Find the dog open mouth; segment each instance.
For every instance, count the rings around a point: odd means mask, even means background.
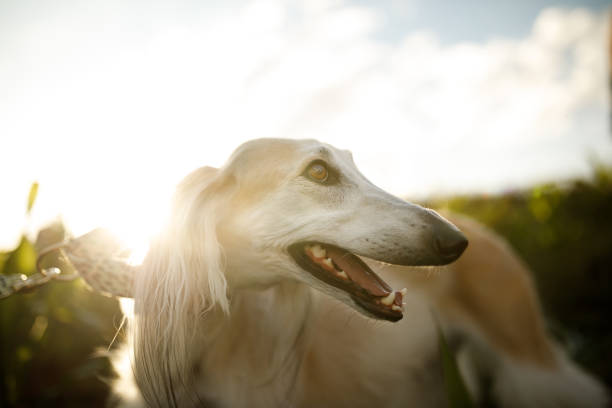
[[[343,249],[333,245],[315,242],[303,242],[291,245],[288,249],[289,253],[301,267],[322,281],[348,293],[355,302],[367,312],[377,318],[392,321],[398,321],[403,317],[402,308],[402,300],[406,293],[406,288],[399,291],[394,290],[365,264],[359,257]]]

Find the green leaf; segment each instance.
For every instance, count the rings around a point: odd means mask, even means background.
[[[459,371],[454,355],[450,349],[446,340],[441,330],[438,327],[439,344],[445,388],[449,401],[449,406],[452,408],[473,408],[474,406],[470,395]]]
[[[37,194],[39,185],[38,182],[33,182],[30,189],[28,197],[27,213],[29,214],[30,213],[35,201]]]
[[[35,271],[37,254],[35,249],[31,242],[24,237],[23,236],[17,248],[10,252],[4,263],[2,271],[5,274],[24,274],[28,275]]]
[[[0,272],[2,272],[4,267],[4,265],[10,254],[10,252],[0,252]]]

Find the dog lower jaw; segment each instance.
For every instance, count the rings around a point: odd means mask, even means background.
[[[392,309],[392,311],[398,311],[399,313],[389,313],[384,309],[378,308],[373,306],[372,303],[364,301],[358,297],[351,295],[351,298],[356,305],[361,308],[363,313],[370,317],[380,320],[386,320],[392,322],[397,322],[403,318],[403,309],[395,305],[392,306],[399,309]]]
[[[364,314],[379,320],[397,321],[403,318],[403,298],[408,290],[395,291],[377,275],[357,256],[343,249],[333,245],[315,242],[301,242],[291,245],[288,249],[289,253],[300,267],[324,283],[346,292],[352,300],[355,306]]]

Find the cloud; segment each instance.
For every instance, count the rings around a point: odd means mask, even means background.
[[[312,136],[351,148],[374,181],[398,193],[426,194],[436,192],[494,190],[523,187],[538,181],[589,175],[593,156],[608,162],[612,150],[607,125],[606,18],[584,10],[546,9],[536,18],[531,35],[520,39],[493,39],[484,43],[441,45],[434,33],[420,32],[407,34],[397,46],[372,40],[379,18],[376,11],[345,6],[284,32],[288,39],[249,88],[250,96],[244,110],[257,119],[259,126],[274,135],[301,137]],[[342,35],[343,27],[350,27],[349,35]]]
[[[14,175],[2,185],[9,196],[19,197],[33,178],[41,181],[40,221],[61,211],[77,231],[113,221],[121,211],[144,219],[154,214],[143,210],[169,193],[174,182],[191,169],[202,164],[219,165],[239,143],[254,137],[314,137],[351,150],[360,168],[374,182],[398,194],[420,195],[461,191],[496,191],[524,186],[537,181],[588,175],[593,155],[610,162],[612,147],[608,126],[606,18],[584,9],[545,9],[538,17],[526,38],[494,38],[482,43],[441,44],[435,32],[409,32],[392,44],[376,37],[384,22],[384,10],[340,1],[271,1],[243,2],[231,9],[188,3],[144,2],[129,3],[111,0],[40,11],[15,2],[0,25],[0,88],[0,116],[10,156],[0,164],[0,174]],[[19,199],[0,213],[0,230],[14,230],[22,212]]]

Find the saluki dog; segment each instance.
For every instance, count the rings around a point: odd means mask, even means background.
[[[440,324],[457,353],[460,369],[475,401],[481,394],[479,378],[488,377],[492,396],[500,407],[600,407],[608,403],[605,388],[570,361],[547,334],[533,284],[525,267],[500,239],[471,221],[451,216],[453,224],[435,212],[394,197],[372,184],[357,169],[349,152],[312,140],[259,139],[242,144],[221,168],[202,167],[186,177],[177,188],[167,225],[153,241],[142,265],[135,269],[133,280],[134,316],[129,322],[130,374],[119,378],[117,388],[125,390],[127,382],[135,381],[139,395],[124,395],[119,404],[161,407],[448,407],[439,358],[437,328]]]

